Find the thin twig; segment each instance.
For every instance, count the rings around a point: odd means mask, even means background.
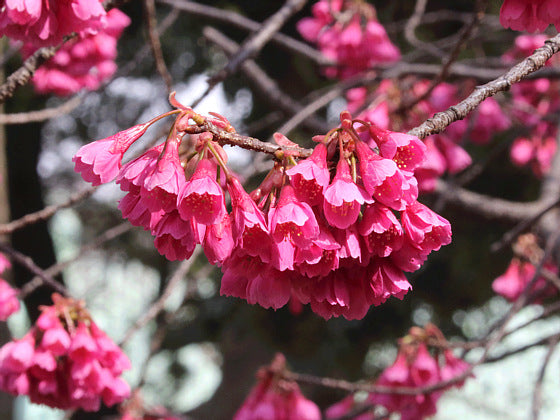
[[[542,407],[542,388],[544,377],[552,355],[557,347],[560,338],[560,334],[557,335],[549,339],[549,346],[541,367],[534,389],[532,403],[532,412],[531,420],[538,420],[541,407]]]
[[[165,303],[170,296],[177,284],[180,283],[188,272],[196,257],[200,251],[198,247],[189,259],[182,262],[178,267],[172,277],[169,281],[160,297],[153,303],[145,314],[140,318],[129,328],[124,337],[119,344],[121,346],[127,342],[135,333],[137,331],[146,325],[160,313],[164,308]]]
[[[58,210],[69,207],[91,196],[96,188],[90,187],[74,194],[66,201],[60,204],[48,206],[36,212],[28,214],[18,219],[6,224],[0,225],[0,234],[9,234],[28,225],[42,221],[43,221],[53,216]]]
[[[233,55],[225,67],[209,79],[208,84],[214,85],[224,80],[227,76],[236,72],[239,67],[244,61],[257,55],[264,46],[280,29],[291,16],[302,8],[307,0],[287,0],[283,6],[274,14],[264,21],[259,30],[251,35],[247,40],[243,42],[237,53]]]
[[[9,246],[5,244],[0,243],[0,252],[4,253],[13,259],[17,263],[41,279],[43,283],[49,286],[63,295],[69,296],[67,289],[60,283],[50,276],[42,269],[36,265],[32,259]]]
[[[4,125],[17,124],[24,124],[43,121],[69,113],[81,104],[83,97],[82,95],[77,95],[58,106],[41,110],[20,113],[4,114],[0,114],[0,124]]]
[[[149,40],[156,66],[158,72],[162,78],[166,86],[169,95],[173,90],[173,81],[165,63],[161,46],[161,44],[157,28],[157,20],[154,0],[144,0],[144,2],[146,13],[146,23]]]

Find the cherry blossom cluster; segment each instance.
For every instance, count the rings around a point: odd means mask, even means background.
[[[83,302],[53,294],[53,305],[41,308],[42,312],[35,324],[23,338],[9,342],[0,349],[0,389],[15,395],[27,395],[32,402],[62,409],[83,409],[87,411],[98,411],[102,400],[105,405],[110,406],[121,402],[129,396],[130,390],[128,385],[120,376],[124,370],[130,369],[130,361],[117,345],[94,323],[84,306]]]
[[[28,0],[24,1],[18,0],[7,0],[2,2],[0,10],[0,36],[4,35],[15,40],[20,40],[38,46],[58,45],[62,41],[64,36],[76,32],[83,36],[89,34],[94,33],[106,26],[106,13],[100,0]]]
[[[535,175],[540,177],[548,172],[557,148],[558,127],[553,118],[560,110],[560,85],[558,81],[545,78],[520,81],[511,87],[512,100],[512,113],[524,129],[514,141],[510,154],[513,163],[519,166],[529,165]],[[502,58],[505,64],[510,64],[529,55],[537,48],[542,46],[547,38],[545,35],[521,35],[516,38],[514,48],[507,52]],[[545,65],[550,66],[558,66],[560,60],[555,56]]]
[[[513,247],[516,256],[511,261],[505,273],[495,279],[492,284],[492,289],[498,294],[513,302],[518,299],[525,290],[528,285],[534,278],[536,274],[536,268],[534,263],[542,258],[543,251],[539,246],[535,235],[531,234],[524,234],[519,237]],[[538,303],[545,297],[557,294],[558,290],[547,281],[545,277],[541,274],[537,279],[529,292],[534,296],[533,302]],[[551,261],[546,261],[542,268],[555,276],[558,272],[558,267]]]
[[[223,117],[204,118],[171,99],[176,110],[102,140],[83,146],[74,157],[75,168],[85,180],[97,185],[116,179],[121,189],[127,193],[118,205],[124,218],[152,232],[157,250],[171,260],[184,260],[191,256],[197,244],[201,244],[210,263],[221,265],[223,273],[221,293],[246,299],[249,303],[277,309],[292,300],[308,305],[322,317],[341,316],[351,319],[363,318],[371,305],[378,305],[392,296],[402,299],[411,287],[402,271],[417,271],[430,253],[451,242],[451,229],[448,221],[417,201],[418,191],[414,171],[424,159],[425,145],[415,137],[382,129],[366,122],[354,120],[348,112],[341,113],[342,126],[314,139],[318,142],[309,158],[299,159],[301,150],[281,134],[274,135],[280,147],[275,166],[256,190],[249,195],[227,165],[227,156],[212,132],[199,130],[200,125],[210,124],[226,133],[235,131]],[[142,136],[150,125],[167,115],[177,115],[169,136],[164,141],[122,166],[123,155],[133,142]],[[231,212],[226,207],[226,191],[231,199]]]
[[[322,417],[319,409],[316,404],[304,397],[301,392],[297,383],[284,379],[283,374],[286,368],[285,366],[286,362],[283,354],[277,354],[269,366],[260,370],[257,374],[258,381],[257,385],[253,388],[243,404],[233,417],[234,420],[257,420],[261,419],[274,420],[286,420],[290,419],[307,420],[320,420]]]
[[[12,288],[7,281],[0,277],[0,321],[4,321],[15,312],[19,311],[20,305],[18,298],[18,291]],[[10,268],[11,264],[4,254],[0,253],[0,274]]]
[[[500,23],[506,28],[510,28],[517,31],[542,32],[551,24],[555,25],[557,30],[560,30],[560,3],[555,0],[504,0],[503,4],[500,10]]]
[[[416,327],[411,328],[409,334],[400,340],[399,349],[396,360],[392,365],[385,369],[374,384],[399,389],[405,388],[411,390],[415,388],[421,388],[458,378],[470,369],[470,364],[454,356],[440,330],[430,323],[424,329]],[[365,401],[357,402],[352,395],[329,408],[326,413],[326,418],[338,418],[347,415],[361,406],[368,405],[381,405],[391,413],[400,413],[400,420],[419,420],[434,415],[437,411],[437,402],[445,390],[463,385],[464,379],[432,392],[413,395],[382,393],[371,393]],[[368,420],[376,418],[371,412],[367,412],[362,415],[350,418],[357,420]]]
[[[298,24],[298,29],[303,38],[318,45],[318,47],[325,56],[337,63],[337,67],[330,67],[325,70],[328,77],[347,78],[368,69],[378,64],[398,61],[400,57],[400,51],[389,39],[383,26],[377,21],[375,7],[365,2],[353,0],[321,0],[313,5],[312,10],[313,17],[304,18]]]
[[[123,31],[130,23],[130,18],[118,9],[112,9],[106,14],[103,26],[96,32],[84,34],[82,37],[68,41],[62,45],[53,58],[44,63],[35,73],[32,79],[35,88],[38,93],[53,93],[60,96],[66,96],[77,92],[84,88],[88,90],[97,90],[100,85],[114,74],[117,68],[115,61],[117,54],[117,42]],[[28,43],[21,49],[25,58],[30,55],[36,50],[34,44]]]
[[[56,53],[54,57],[42,65],[35,73],[32,80],[38,93],[52,93],[62,96],[70,95],[82,89],[95,90],[116,71],[117,41],[123,31],[130,23],[130,19],[116,8],[106,12],[100,0],[34,0],[24,1],[9,0],[3,3],[0,12],[0,35],[5,35],[14,40],[24,41],[22,55],[26,58],[33,54],[38,47],[61,44],[64,36],[76,33],[75,37],[65,42]]]
[[[408,89],[390,80],[382,81],[372,97],[365,87],[354,88],[347,92],[348,110],[355,111],[363,107],[369,98],[371,105],[359,115],[359,118],[387,129],[398,131],[406,131],[418,125],[436,113],[444,110],[457,103],[461,98],[462,94],[457,87],[447,83],[439,83],[426,97],[408,110],[404,120],[396,111],[411,98],[423,97],[431,84],[430,80],[420,80],[412,79],[404,82]],[[454,174],[463,170],[471,164],[471,157],[461,145],[467,140],[480,145],[487,144],[494,133],[508,129],[511,125],[511,121],[503,112],[500,106],[494,98],[488,98],[479,105],[474,116],[452,123],[445,132],[427,137],[424,141],[426,148],[426,158],[415,171],[420,191],[433,191],[437,179],[447,172]],[[410,97],[403,97],[403,91],[411,92]]]

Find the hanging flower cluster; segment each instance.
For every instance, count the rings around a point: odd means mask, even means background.
[[[0,389],[15,395],[28,395],[32,402],[62,409],[83,409],[87,411],[99,411],[101,401],[108,406],[120,403],[130,395],[130,388],[120,376],[124,370],[130,369],[130,361],[117,345],[94,323],[84,306],[83,302],[53,294],[54,306],[41,307],[42,313],[32,328],[23,338],[6,343],[0,350]]]
[[[536,268],[534,264],[540,260],[543,255],[543,251],[538,244],[538,240],[535,235],[528,233],[520,236],[512,247],[517,256],[512,259],[505,273],[495,279],[492,284],[492,289],[498,294],[513,302],[519,298],[527,286],[533,279],[536,273]],[[545,277],[541,274],[536,280],[530,292],[536,298],[532,301],[536,303],[541,302],[543,297],[549,296],[557,294],[558,290],[547,281]],[[551,261],[546,261],[542,269],[554,275],[558,274],[558,267]]]
[[[258,420],[262,419],[273,420],[286,420],[290,419],[307,420],[321,420],[321,414],[319,408],[311,401],[305,398],[302,394],[297,383],[283,379],[286,361],[282,354],[277,354],[269,366],[260,370],[257,374],[258,382],[249,395],[243,404],[234,416],[232,420]]]
[[[0,36],[4,35],[10,38],[32,44],[37,47],[59,44],[66,35],[76,32],[82,36],[93,33],[105,26],[106,22],[106,13],[100,0],[7,0],[2,2],[0,10]]]
[[[18,298],[18,291],[12,288],[4,279],[0,278],[0,321],[4,321],[15,312],[19,311],[20,305]],[[11,264],[4,254],[0,253],[0,274],[11,267]]]
[[[334,78],[347,78],[368,69],[378,64],[398,61],[400,57],[400,51],[389,39],[383,26],[377,21],[375,8],[366,2],[351,0],[320,0],[312,6],[313,17],[303,18],[298,24],[298,30],[305,39],[316,44],[323,54],[338,64],[336,67],[330,67],[326,69],[327,76]]]
[[[500,10],[500,22],[504,27],[519,31],[540,32],[544,31],[550,24],[554,24],[559,31],[560,29],[560,3],[555,0],[504,0],[503,4]]]
[[[117,42],[123,31],[130,23],[130,18],[118,9],[112,9],[106,14],[103,26],[93,33],[87,33],[80,37],[64,43],[53,58],[44,63],[41,67],[37,69],[32,79],[35,88],[38,93],[53,93],[60,96],[66,96],[79,91],[83,88],[90,90],[98,89],[102,83],[113,75],[117,68],[115,61],[117,54]],[[27,43],[22,50],[24,57],[29,57],[35,50],[34,43]]]
[[[400,339],[398,355],[394,363],[383,371],[375,384],[381,386],[412,390],[452,380],[462,375],[470,369],[470,364],[454,356],[440,330],[434,324],[429,324],[424,328],[412,327],[408,335]],[[391,413],[400,413],[400,420],[419,420],[434,415],[437,411],[437,402],[445,390],[463,385],[464,380],[428,393],[419,393],[415,395],[411,395],[384,393],[372,393],[363,401],[357,402],[352,395],[329,408],[326,413],[328,418],[337,418],[348,414],[361,407],[379,405],[383,406]],[[355,420],[370,420],[376,417],[369,411],[351,418]]]
[[[513,163],[519,166],[530,166],[534,174],[540,177],[547,173],[550,167],[557,148],[558,126],[552,117],[560,111],[560,85],[558,81],[542,78],[530,80],[525,80],[515,84],[511,89],[512,99],[511,103],[513,115],[524,128],[512,144],[510,155]],[[529,55],[536,49],[542,46],[547,39],[546,35],[521,35],[516,38],[514,47],[501,57],[504,63],[510,65],[516,61]],[[557,66],[560,62],[559,57],[554,57],[545,64],[549,66]]]
[[[250,303],[278,309],[292,299],[311,306],[314,311],[325,318],[341,315],[349,319],[362,318],[371,305],[378,305],[392,296],[402,298],[411,287],[402,271],[416,271],[431,252],[452,241],[449,222],[417,201],[418,193],[414,171],[424,159],[425,145],[415,137],[386,130],[352,118],[346,111],[341,116],[342,125],[323,136],[308,158],[297,161],[301,150],[279,133],[275,137],[280,146],[275,166],[256,190],[249,195],[227,167],[227,156],[210,131],[200,132],[199,126],[211,124],[226,133],[234,130],[223,117],[204,118],[171,99],[177,110],[80,148],[73,160],[84,179],[96,185],[116,179],[122,190],[127,193],[118,205],[123,215],[135,226],[140,226],[154,234],[156,249],[170,260],[183,260],[191,256],[197,244],[201,244],[210,263],[221,265],[223,273],[221,293],[246,299]],[[156,120],[171,114],[178,115],[167,139],[121,167],[122,155]],[[225,199],[226,190],[231,198],[231,212],[226,208]]]

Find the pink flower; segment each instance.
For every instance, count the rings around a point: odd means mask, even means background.
[[[436,383],[440,380],[440,375],[438,363],[429,353],[425,345],[421,343],[417,347],[415,351],[411,352],[406,348],[400,350],[394,364],[386,369],[375,384],[392,387],[420,387]],[[372,402],[383,405],[391,412],[400,412],[402,420],[415,420],[436,414],[436,402],[441,393],[436,392],[425,395],[421,394],[414,396],[391,394],[372,394],[370,398]]]
[[[314,214],[311,208],[307,203],[299,201],[295,196],[294,190],[290,185],[286,185],[282,189],[279,200],[276,206],[270,209],[269,216],[269,223],[272,236],[277,243],[285,239],[289,239],[296,247],[306,248],[311,245],[311,241],[319,236],[319,227]]]
[[[11,264],[10,261],[4,254],[0,253],[0,274],[7,270],[7,269],[11,268]]]
[[[206,225],[211,225],[221,220],[226,211],[225,207],[224,194],[222,188],[216,181],[216,166],[209,159],[204,159],[199,162],[193,175],[182,187],[178,195],[177,202],[177,206],[180,216],[185,220],[192,218],[198,223]]]
[[[413,245],[419,249],[429,253],[433,250],[439,250],[442,245],[448,245],[451,241],[451,228],[448,221],[419,202],[416,202],[406,208],[402,215],[401,221],[404,228],[406,237],[410,240]]]
[[[306,159],[301,161],[296,165],[286,171],[286,174],[290,177],[290,181],[298,198],[312,206],[322,203],[324,190],[329,185],[330,179],[330,175],[327,166],[326,155],[327,157],[327,150],[325,144],[319,143],[315,147],[311,156]]]
[[[98,411],[102,399],[107,406],[121,402],[129,396],[131,388],[119,377],[123,369],[130,369],[130,362],[122,352],[94,323],[81,302],[55,295],[53,296],[54,306],[42,307],[43,311],[36,323],[23,339],[7,343],[0,350],[0,388],[15,395],[28,395],[32,402],[43,404],[62,409],[83,409],[89,411]]]
[[[276,373],[285,370],[285,359],[283,355],[277,354],[270,367],[261,369],[257,375],[259,381],[256,386],[252,389],[249,395],[243,404],[233,417],[234,420],[257,420],[261,419],[274,420],[285,420],[289,419],[308,420],[321,420],[321,414],[319,408],[311,401],[305,398],[302,394],[297,383],[288,381],[280,378]]]
[[[62,41],[63,36],[68,35],[73,32],[77,32],[82,36],[96,31],[106,26],[106,12],[99,0],[68,0],[64,1],[50,0],[7,0],[3,3],[5,8],[0,16],[0,35],[5,35],[11,38],[29,42],[36,46],[56,45]]]
[[[376,188],[382,184],[387,178],[394,176],[397,170],[397,165],[393,160],[384,158],[373,151],[369,146],[362,142],[356,142],[356,152],[358,156],[359,167],[363,185],[367,192],[372,196],[375,194]]]
[[[513,258],[505,273],[495,279],[492,284],[493,291],[511,301],[517,300],[524,290],[527,285],[534,277],[536,270],[534,266],[530,262],[522,261],[517,258]],[[539,277],[534,286],[532,291],[546,289],[548,285],[547,281],[543,277]],[[558,271],[556,267],[550,264],[545,264],[545,268],[554,272]],[[549,294],[555,292],[555,289],[551,288],[546,292]]]
[[[505,28],[509,28],[520,31],[526,30],[530,32],[543,31],[547,28],[549,24],[554,24],[558,28],[560,25],[560,5],[557,1],[551,0],[505,0],[500,11],[500,22]]]
[[[97,90],[100,85],[114,74],[117,68],[115,61],[117,54],[117,41],[123,31],[130,23],[130,19],[118,9],[111,9],[106,16],[106,24],[95,33],[85,33],[78,39],[68,41],[56,52],[55,56],[46,62],[36,70],[32,80],[37,93],[53,93],[60,96],[67,96],[77,92],[84,88],[88,90]],[[34,53],[36,43],[32,43],[24,46],[22,54],[26,57]],[[95,5],[98,0],[78,0],[82,2],[88,1]]]
[[[140,124],[119,132],[107,138],[90,143],[81,147],[72,160],[75,164],[75,171],[79,173],[85,181],[90,182],[95,186],[112,181],[117,175],[121,168],[121,164],[124,154],[132,144],[142,136],[151,124],[146,122],[145,124]]]
[[[235,177],[231,177],[228,181],[228,188],[232,201],[233,233],[233,237],[237,245],[246,253],[252,256],[258,256],[264,262],[269,262],[271,257],[272,239],[265,218],[264,214],[243,188],[239,181]]]
[[[361,4],[359,8],[354,6],[353,2],[321,0],[312,7],[313,18],[302,18],[297,27],[303,37],[309,41],[317,43],[319,48],[325,56],[337,62],[338,67],[330,67],[325,71],[328,77],[348,78],[377,64],[397,61],[400,57],[400,53],[397,47],[391,43],[383,26],[377,23],[375,10],[372,6]],[[349,16],[344,20],[337,20],[338,16]]]
[[[0,320],[3,321],[7,320],[9,316],[16,312],[20,310],[20,304],[17,298],[18,292],[14,289],[4,280],[0,278]]]
[[[356,222],[362,204],[372,201],[365,190],[357,185],[352,179],[349,166],[345,159],[340,159],[337,166],[337,172],[332,182],[325,191],[324,196],[323,210],[325,217],[330,224],[340,229],[344,229]]]
[[[387,206],[377,203],[366,206],[363,217],[359,224],[358,229],[361,236],[365,239],[366,247],[371,254],[381,257],[387,257],[394,251],[401,248],[403,240],[403,231],[399,222],[391,210]]]

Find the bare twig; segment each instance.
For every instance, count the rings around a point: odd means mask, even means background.
[[[302,8],[307,0],[287,0],[283,6],[275,13],[263,22],[260,29],[243,42],[237,53],[233,55],[226,66],[216,74],[210,78],[208,84],[213,85],[223,80],[229,75],[236,72],[240,65],[246,60],[255,56],[279,29],[283,26],[287,19]]]
[[[172,78],[168,70],[164,59],[159,36],[157,29],[157,20],[154,0],[144,0],[144,2],[146,13],[146,23],[149,41],[155,61],[157,70],[165,84],[169,95],[173,90],[172,85],[173,83]]]
[[[42,221],[43,221],[53,216],[58,210],[69,207],[83,200],[92,195],[96,188],[91,187],[73,194],[66,202],[56,205],[48,206],[41,210],[33,213],[28,214],[18,219],[6,224],[0,226],[0,234],[9,234],[28,225]]]
[[[254,32],[259,31],[262,24],[254,21],[237,13],[186,0],[158,0],[158,2],[172,6],[178,10],[184,11],[192,14],[228,24],[228,25]],[[311,60],[322,66],[336,65],[336,63],[326,57],[320,52],[306,44],[281,33],[276,33],[272,36],[271,41],[275,42],[278,46],[290,52],[294,52]]]
[[[557,347],[560,335],[555,336],[550,338],[548,350],[543,360],[542,365],[534,389],[532,403],[532,411],[531,420],[538,420],[540,411],[542,404],[542,386],[545,374],[551,358],[554,351]]]
[[[81,104],[83,98],[82,95],[77,95],[69,100],[58,106],[41,110],[20,113],[6,114],[0,114],[0,124],[8,125],[13,124],[24,124],[43,121],[69,113]]]
[[[189,259],[182,262],[178,267],[172,277],[169,281],[160,297],[153,303],[145,314],[140,318],[129,328],[124,337],[119,344],[121,346],[127,342],[134,334],[134,333],[147,324],[159,314],[164,308],[165,303],[170,296],[177,284],[180,283],[188,272],[201,248],[197,248],[194,253]]]
[[[30,272],[41,279],[41,281],[63,295],[69,296],[67,289],[60,283],[50,276],[42,269],[36,265],[32,259],[9,246],[5,244],[0,243],[0,252],[4,253],[14,260],[18,264],[25,268]]]
[[[12,73],[0,87],[0,103],[4,102],[13,95],[16,89],[20,86],[27,84],[39,66],[49,59],[53,57],[54,55],[62,45],[68,39],[68,37],[58,46],[40,48],[27,58],[19,69]]]

